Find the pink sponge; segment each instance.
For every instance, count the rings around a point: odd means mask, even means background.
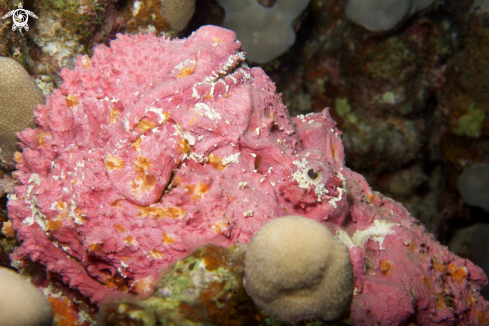
[[[487,280],[479,267],[454,255],[438,243],[400,204],[371,191],[364,178],[344,166],[344,152],[339,132],[327,111],[290,119],[273,84],[260,68],[247,68],[233,31],[206,25],[186,39],[172,41],[150,35],[120,36],[109,47],[99,46],[92,58],[79,57],[75,69],[62,71],[63,85],[34,113],[40,128],[26,130],[20,134],[23,152],[16,176],[23,185],[16,188],[8,203],[9,217],[22,245],[10,256],[19,267],[32,260],[98,305],[109,293],[150,293],[159,271],[199,246],[209,242],[225,246],[236,243],[246,243],[268,220],[291,214],[311,218],[324,224],[348,246],[354,274],[355,289],[350,314],[352,324],[371,325],[419,323],[424,324],[468,324],[489,318],[488,305],[478,293]]]

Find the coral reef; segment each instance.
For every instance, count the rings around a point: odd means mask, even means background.
[[[31,77],[19,63],[12,59],[4,57],[0,57],[0,154],[0,165],[13,168],[15,164],[14,157],[14,153],[20,149],[17,144],[16,133],[28,128],[34,128],[35,126],[33,111],[38,104],[45,104],[45,99],[41,91],[36,85]]]
[[[488,93],[489,89],[489,20],[487,12],[477,11],[472,13],[463,39],[462,50],[457,54],[446,68],[445,77],[446,81],[437,93],[437,98],[440,112],[447,127],[439,135],[440,149],[445,159],[449,161],[452,169],[460,173],[467,167],[486,162],[489,155],[489,113],[488,107],[489,101]],[[452,179],[456,189],[456,178]]]
[[[481,298],[478,290],[487,283],[482,270],[470,262],[454,255],[436,241],[403,206],[373,191],[362,176],[345,167],[341,133],[327,111],[290,118],[273,84],[260,68],[248,68],[232,31],[206,25],[186,39],[172,41],[151,35],[119,36],[109,47],[99,46],[92,57],[78,56],[75,70],[62,70],[63,83],[34,114],[39,128],[20,133],[23,152],[14,176],[22,183],[9,198],[8,207],[11,225],[22,244],[11,254],[12,264],[21,269],[37,263],[68,293],[85,296],[98,305],[109,296],[131,292],[147,297],[154,291],[160,270],[206,242],[226,246],[247,242],[261,227],[274,218],[291,214],[310,218],[324,224],[348,246],[354,277],[355,290],[349,316],[352,324],[370,325],[403,324],[415,320],[421,324],[484,323],[489,319],[488,303]]]
[[[242,43],[243,48],[246,53],[248,60],[258,63],[265,63],[271,61],[289,49],[295,41],[295,32],[292,25],[293,20],[297,18],[304,10],[308,5],[310,0],[279,0],[270,7],[266,7],[260,4],[255,0],[238,1],[232,0],[217,0],[224,8],[226,12],[223,27],[228,28],[236,32],[238,38]]]
[[[99,320],[106,326],[128,326],[135,322],[147,326],[152,326],[160,324],[191,325],[199,326],[210,325],[230,326],[235,325],[257,325],[284,326],[289,324],[278,320],[264,311],[257,308],[251,299],[246,293],[243,283],[244,260],[246,250],[244,245],[232,245],[228,248],[212,245],[207,245],[200,248],[184,259],[173,264],[165,271],[152,296],[146,299],[128,298],[119,299],[109,302],[103,307]],[[300,322],[302,326],[336,325],[335,321],[326,323],[312,318]]]
[[[90,43],[97,40],[96,34],[101,30],[103,23],[103,15],[108,13],[108,9],[111,5],[109,0],[98,1],[94,0],[77,1],[79,0],[40,0],[35,3],[34,8],[37,12],[39,19],[34,22],[34,29],[31,37],[33,42],[37,47],[37,51],[33,52],[34,57],[36,61],[32,69],[35,74],[42,75],[57,75],[63,66],[73,68],[76,57],[80,54],[90,53]]]
[[[101,315],[105,325],[129,325],[135,321],[139,322],[143,325],[172,324],[179,325],[202,325],[207,324],[228,326],[235,325],[252,325],[256,320],[256,315],[262,316],[264,320],[272,318],[260,312],[247,295],[243,285],[242,278],[244,255],[245,250],[238,246],[231,246],[227,249],[213,245],[207,245],[200,248],[184,259],[173,264],[165,271],[152,296],[146,300],[119,299],[105,305]]]
[[[129,1],[125,9],[120,10],[119,16],[126,20],[125,27],[126,32],[133,34],[140,32],[146,33],[153,32],[157,35],[165,34],[174,36],[185,28],[195,12],[195,0],[151,0],[147,1],[133,0]]]
[[[12,18],[7,19],[0,19],[0,56],[12,58],[20,63],[24,68],[28,69],[28,61],[31,65],[32,63],[29,56],[29,49],[26,36],[18,31],[12,31]],[[0,5],[0,18],[1,18],[11,11],[17,9],[14,5],[13,1],[3,1]]]
[[[420,145],[426,137],[425,127],[412,118],[424,113],[433,95],[431,91],[440,85],[442,64],[453,51],[450,36],[442,27],[421,22],[415,23],[400,34],[391,34],[379,37],[351,24],[344,25],[342,29],[333,23],[324,33],[343,33],[335,37],[341,37],[342,43],[338,44],[337,38],[327,38],[320,45],[314,44],[315,50],[310,52],[307,44],[304,50],[305,61],[309,62],[304,77],[309,81],[307,91],[311,99],[313,109],[318,111],[326,105],[334,109],[333,115],[344,132],[344,143],[346,150],[347,160],[352,168],[377,174],[396,170],[413,163],[420,153]]]
[[[247,247],[245,264],[246,270],[244,282],[246,290],[257,306],[263,309],[279,320],[293,323],[304,319],[317,318],[328,321],[334,320],[343,315],[348,311],[353,293],[353,273],[348,251],[345,245],[329,231],[327,227],[311,219],[298,216],[286,216],[274,219],[261,228],[257,234],[253,237]]]
[[[0,171],[0,242],[0,266],[10,267],[10,263],[9,254],[13,252],[14,248],[19,244],[16,239],[15,233],[11,228],[11,222],[8,218],[7,209],[6,210],[7,196],[9,194],[13,194],[14,190],[14,186],[19,185],[17,181],[10,177],[10,175],[6,173],[1,168]]]

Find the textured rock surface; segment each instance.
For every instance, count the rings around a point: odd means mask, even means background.
[[[0,163],[12,167],[15,163],[13,158],[14,154],[19,148],[17,144],[18,140],[15,134],[27,128],[34,128],[35,126],[33,111],[37,104],[44,104],[45,100],[41,91],[36,85],[31,77],[19,63],[12,59],[4,57],[0,57]]]
[[[39,128],[22,132],[23,154],[16,176],[23,184],[10,199],[8,205],[12,226],[22,243],[10,257],[19,268],[33,261],[94,302],[99,303],[110,293],[134,292],[146,295],[152,291],[159,271],[204,243],[227,245],[246,242],[270,219],[291,214],[312,218],[323,223],[348,246],[354,273],[355,290],[350,315],[352,324],[369,325],[404,324],[414,320],[423,325],[486,322],[489,318],[488,303],[481,298],[479,291],[486,281],[481,269],[451,253],[437,242],[402,205],[371,191],[364,177],[344,167],[344,152],[339,132],[327,111],[290,119],[273,85],[260,68],[249,69],[242,63],[244,57],[231,31],[207,25],[187,39],[171,41],[147,35],[120,36],[109,47],[99,46],[92,58],[79,57],[74,71],[62,71],[64,83],[35,113]]]

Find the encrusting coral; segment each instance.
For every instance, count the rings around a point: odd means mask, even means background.
[[[14,158],[14,152],[20,150],[17,144],[18,140],[15,134],[27,128],[35,128],[35,124],[33,111],[36,107],[36,105],[45,103],[45,99],[41,91],[24,68],[14,60],[6,57],[0,57],[0,164],[9,167],[13,167],[15,163]]]
[[[489,305],[478,293],[487,281],[480,268],[448,251],[400,204],[371,190],[365,178],[345,167],[341,133],[327,110],[291,119],[273,84],[261,68],[248,68],[233,31],[206,25],[186,39],[157,38],[153,35],[120,36],[107,47],[102,45],[95,49],[93,57],[78,57],[75,69],[62,71],[63,84],[34,112],[39,128],[20,132],[23,151],[14,174],[21,184],[9,198],[8,209],[12,229],[21,243],[10,256],[14,266],[21,270],[34,263],[72,294],[82,295],[98,306],[109,296],[135,292],[146,297],[154,291],[161,271],[206,242],[227,247],[248,242],[268,221],[286,215],[298,215],[321,222],[348,247],[355,287],[348,317],[354,325],[403,325],[415,320],[422,325],[457,323],[467,325],[489,320]]]
[[[245,287],[255,304],[280,320],[294,322],[307,318],[319,318],[325,320],[333,320],[339,317],[348,310],[353,293],[353,273],[347,248],[341,241],[334,236],[328,228],[316,221],[298,216],[287,216],[272,220],[264,226],[260,230],[251,240],[247,247],[245,266]]]

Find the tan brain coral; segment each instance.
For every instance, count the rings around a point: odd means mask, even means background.
[[[169,22],[172,30],[179,32],[183,30],[187,25],[190,20],[194,14],[195,10],[195,0],[162,0],[163,10],[162,14],[165,19]]]
[[[37,104],[44,104],[45,100],[41,91],[24,68],[14,60],[6,57],[0,57],[0,160],[1,164],[11,166],[14,164],[13,155],[19,148],[17,144],[18,140],[15,134],[29,127],[34,128],[35,124],[33,112]]]
[[[250,242],[247,249],[246,258],[245,286],[248,293],[258,307],[263,309],[278,319],[288,322],[295,322],[307,318],[321,318],[325,320],[332,320],[342,316],[348,310],[353,292],[353,273],[348,251],[345,245],[329,231],[327,227],[313,220],[298,216],[287,216],[273,220],[260,229]]]

